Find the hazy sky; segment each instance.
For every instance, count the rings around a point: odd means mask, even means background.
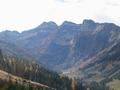
[[[76,23],[81,23],[83,19],[92,19],[96,21],[103,22],[112,22],[117,24],[120,25],[120,0],[0,0],[0,31],[5,30],[16,30],[20,31],[29,29],[35,27],[39,25],[44,21],[55,21],[59,26],[63,21],[67,20],[68,21],[72,21]]]

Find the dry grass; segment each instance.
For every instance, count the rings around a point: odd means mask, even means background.
[[[120,90],[120,80],[114,79],[116,80],[110,81],[112,82],[107,83],[107,86],[112,90]]]
[[[20,77],[10,74],[4,71],[0,70],[0,79],[3,80],[9,81],[10,79],[13,83],[17,83],[16,82],[20,84],[23,84],[24,82],[24,85],[31,85],[31,86],[40,88],[41,87],[47,88],[48,88],[48,89],[52,87],[50,87],[46,85],[44,85],[40,83],[34,82],[30,80],[24,79]],[[54,89],[54,88],[51,89],[55,90]]]

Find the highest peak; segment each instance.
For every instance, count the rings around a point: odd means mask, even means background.
[[[64,21],[62,25],[74,25],[77,24],[69,21]]]
[[[69,27],[75,26],[79,25],[73,22],[68,21],[64,21],[61,26],[65,27],[63,26],[67,27],[65,26]]]
[[[89,19],[85,19],[84,21],[83,19],[83,24],[95,24],[95,22],[93,20]]]
[[[51,21],[47,22],[43,22],[40,26],[57,26],[57,24],[55,22]]]
[[[54,22],[50,21],[51,22],[44,22],[37,27],[39,29],[51,29],[49,30],[54,29],[55,29],[59,26]]]
[[[73,22],[68,21],[64,21],[62,24],[61,26],[60,24],[60,29],[63,30],[77,30],[79,28],[79,24],[77,24]]]
[[[64,21],[63,24],[69,24],[67,23],[71,24],[75,24],[75,23],[68,21]]]
[[[87,30],[94,30],[96,28],[96,24],[93,20],[89,19],[85,19],[84,21],[83,19],[82,28],[82,29]]]

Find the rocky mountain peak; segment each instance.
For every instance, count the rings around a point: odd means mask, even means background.
[[[91,25],[96,23],[92,20],[90,19],[85,19],[84,21],[83,19],[83,24],[88,24]]]
[[[63,24],[59,26],[61,30],[76,30],[80,28],[80,25],[69,21],[65,21],[62,23]]]
[[[37,27],[42,28],[57,28],[58,26],[55,22],[51,21],[49,22],[44,22],[40,25]]]
[[[83,22],[81,26],[81,29],[84,30],[94,30],[96,26],[96,24],[93,20],[89,19],[85,19],[84,21],[83,19]]]

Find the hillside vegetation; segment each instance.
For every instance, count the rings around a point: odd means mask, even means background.
[[[3,56],[1,50],[0,53],[0,69],[4,71],[8,72],[9,76],[8,74],[9,78],[11,73],[12,74],[15,75],[19,77],[24,78],[24,79],[22,79],[24,83],[25,80],[23,80],[25,79],[29,80],[33,81],[37,83],[40,83],[47,86],[51,88],[54,88],[58,90],[73,90],[72,85],[71,87],[72,81],[72,80],[66,77],[62,77],[57,74],[57,73],[47,70],[38,64],[37,64],[34,62],[27,60],[22,59],[20,58],[7,56]],[[34,83],[31,84],[34,85]],[[77,84],[76,85],[77,87]]]

